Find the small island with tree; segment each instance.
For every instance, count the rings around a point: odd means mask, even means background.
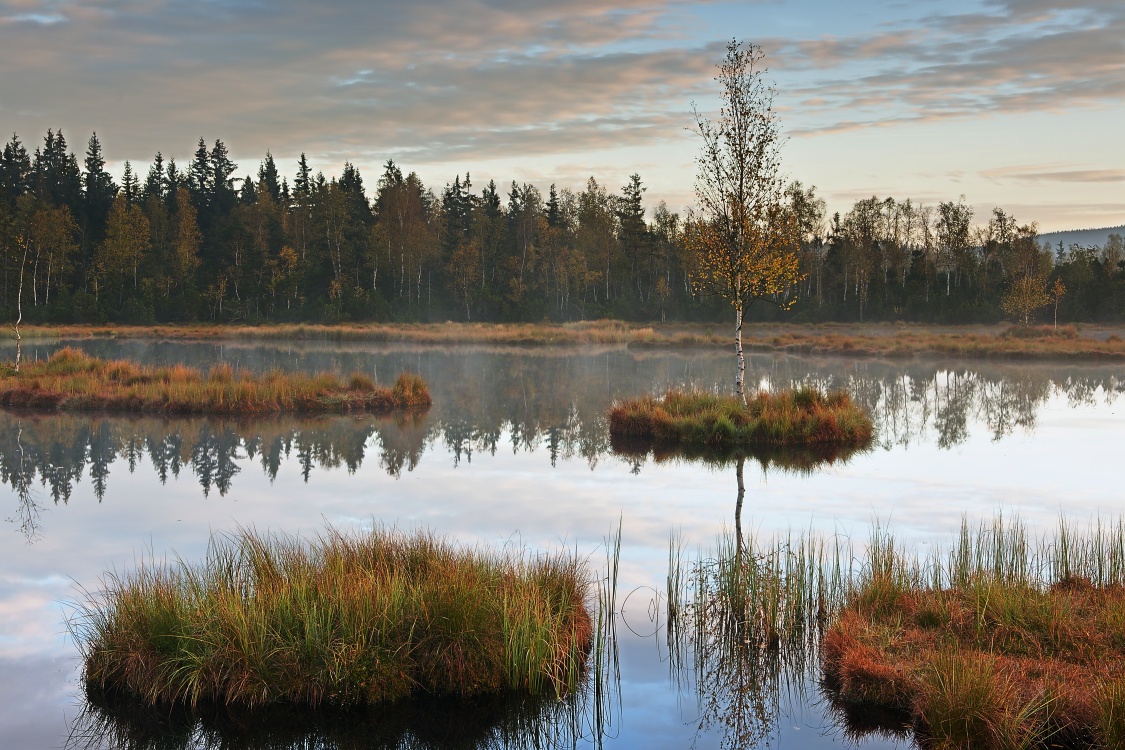
[[[844,391],[826,395],[808,387],[780,393],[760,393],[748,401],[745,384],[746,363],[742,336],[745,309],[756,301],[765,301],[787,310],[796,301],[795,286],[803,279],[798,258],[799,208],[787,201],[783,180],[779,174],[781,141],[773,103],[774,89],[764,81],[760,46],[730,41],[718,75],[723,103],[716,123],[695,112],[696,130],[703,140],[696,183],[699,213],[689,216],[684,232],[699,286],[729,303],[735,312],[734,343],[737,365],[733,396],[725,397],[710,393],[669,391],[662,399],[647,397],[623,401],[612,408],[609,421],[611,435],[723,447],[751,444],[795,446],[864,445],[870,441],[873,431],[871,420]]]

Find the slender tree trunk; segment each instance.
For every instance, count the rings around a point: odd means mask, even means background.
[[[738,456],[738,465],[735,469],[735,476],[738,480],[738,499],[735,500],[735,537],[738,541],[738,549],[736,554],[741,554],[742,550],[742,500],[746,499],[746,482],[744,470],[746,466],[746,457]]]
[[[18,373],[20,368],[21,354],[21,336],[19,327],[22,322],[22,295],[24,275],[24,269],[26,265],[27,255],[27,245],[24,243],[24,251],[20,267],[17,297],[17,319],[13,327],[16,343],[15,368],[15,372]]]
[[[745,374],[745,360],[742,342],[743,311],[740,304],[736,309],[736,318],[735,345],[737,361],[737,374],[735,384],[735,391],[742,401],[744,407],[747,403],[744,384]]]

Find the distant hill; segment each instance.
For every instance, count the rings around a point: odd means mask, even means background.
[[[1046,233],[1039,235],[1040,244],[1046,243],[1056,248],[1060,240],[1066,248],[1075,243],[1084,246],[1095,245],[1102,248],[1107,241],[1109,234],[1116,233],[1125,237],[1125,224],[1120,226],[1103,228],[1074,230]]]

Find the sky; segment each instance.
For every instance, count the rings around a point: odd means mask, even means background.
[[[494,178],[503,190],[512,180],[581,190],[591,176],[615,192],[640,173],[649,207],[663,199],[676,212],[692,207],[699,138],[692,133],[692,105],[712,115],[719,103],[714,69],[731,37],[762,46],[784,137],[782,168],[787,177],[816,187],[831,211],[846,212],[855,200],[873,195],[933,203],[965,197],[982,223],[995,205],[1046,231],[1125,225],[1125,3],[1120,0],[906,0],[685,2],[674,0],[414,0],[408,3],[383,0],[0,0],[0,128],[37,147],[48,128],[62,129],[79,158],[96,130],[113,172],[128,158],[143,175],[157,150],[186,166],[199,138],[223,140],[243,173],[254,173],[267,148],[290,177],[300,152],[330,177],[351,160],[372,189],[389,158],[436,190],[468,171],[477,190]]]

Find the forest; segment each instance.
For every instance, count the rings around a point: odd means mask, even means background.
[[[684,228],[691,219],[673,212],[663,203],[646,208],[644,183],[636,173],[616,193],[592,177],[581,190],[512,183],[504,191],[492,180],[480,190],[466,173],[436,191],[389,159],[372,187],[350,162],[337,177],[312,172],[303,153],[290,180],[267,151],[254,174],[239,175],[224,142],[200,140],[186,168],[158,153],[146,170],[125,162],[120,185],[108,171],[100,140],[93,134],[81,162],[60,131],[49,130],[33,153],[14,133],[0,158],[0,317],[32,323],[446,321],[570,321],[609,318],[636,321],[727,321],[730,306],[705,294]],[[870,197],[831,217],[815,188],[793,180],[785,189],[785,205],[799,228],[793,252],[799,257],[801,274],[790,309],[760,301],[747,311],[747,321],[894,321],[980,323],[1004,320],[1077,322],[1125,320],[1125,244],[1119,234],[1100,246],[1044,247],[1034,222],[1022,223],[1001,208],[977,218],[963,197],[930,206],[908,199]]]

